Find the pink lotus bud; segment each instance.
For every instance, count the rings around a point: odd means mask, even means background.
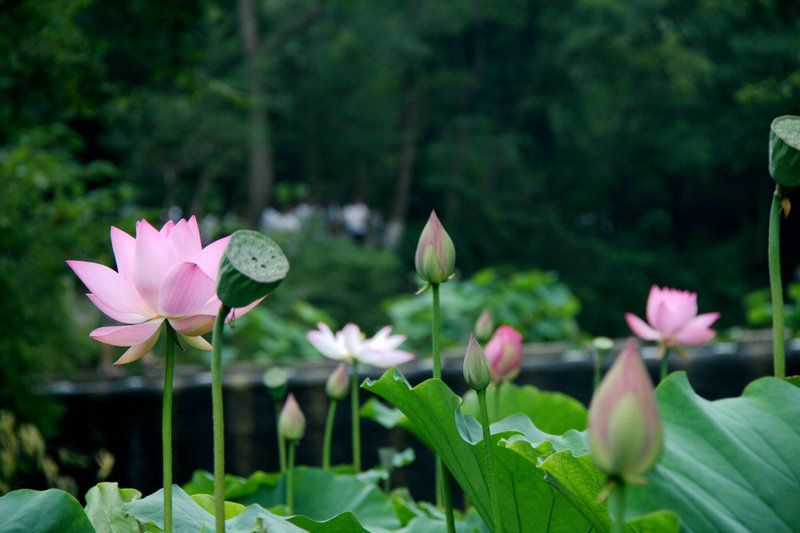
[[[482,341],[488,340],[494,328],[494,322],[491,313],[488,309],[484,309],[476,321],[475,326],[474,325],[476,338]]]
[[[455,258],[455,250],[453,242],[436,215],[433,210],[422,232],[418,244],[415,257],[415,265],[417,272],[422,279],[430,283],[441,283],[447,281],[454,272]]]
[[[350,384],[350,380],[348,375],[346,363],[340,363],[334,371],[329,377],[326,383],[326,394],[332,399],[339,400],[347,396]]]
[[[522,356],[522,338],[521,334],[509,326],[503,325],[497,328],[497,329],[492,337],[486,345],[486,355],[492,367],[492,380],[496,383],[506,380],[512,380],[519,374]]]
[[[659,457],[662,447],[662,425],[651,380],[634,341],[630,340],[599,385],[591,401],[588,416],[588,442],[594,464],[606,474],[634,482],[651,469]]]
[[[293,394],[289,393],[280,415],[279,422],[279,430],[281,435],[288,441],[298,441],[302,439],[305,429],[305,418]]]
[[[491,370],[489,362],[474,335],[471,334],[463,365],[463,373],[466,381],[473,390],[480,391],[486,389],[491,382]]]

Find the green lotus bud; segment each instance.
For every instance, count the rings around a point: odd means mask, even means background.
[[[662,425],[651,381],[634,341],[630,340],[599,385],[591,401],[588,416],[588,442],[594,463],[602,471],[611,476],[635,482],[651,469],[660,455],[662,447]]]
[[[433,210],[422,232],[418,244],[415,257],[415,266],[418,274],[425,281],[431,283],[442,283],[448,280],[454,272],[455,258],[455,250],[453,242],[436,215]]]
[[[342,362],[337,367],[331,374],[326,383],[326,392],[329,397],[334,400],[340,400],[347,396],[350,384],[350,380],[346,363]]]
[[[238,230],[231,237],[220,262],[217,280],[217,295],[226,306],[233,308],[244,307],[267,295],[275,289],[287,275],[289,268],[288,261],[279,246],[272,240],[260,233],[249,230]]]
[[[288,373],[284,368],[278,367],[272,367],[263,374],[262,380],[268,391],[273,401],[279,402],[283,401],[288,389]]]
[[[480,345],[473,334],[471,334],[463,365],[463,373],[466,381],[473,390],[480,391],[486,389],[491,382],[491,367],[489,361]]]
[[[305,429],[305,418],[293,394],[289,393],[280,415],[279,422],[279,433],[288,441],[298,441],[302,439]]]
[[[489,309],[484,309],[476,321],[475,326],[474,325],[476,338],[482,341],[487,341],[492,334],[494,329],[494,321],[490,312]]]

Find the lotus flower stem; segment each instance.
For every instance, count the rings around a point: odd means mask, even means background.
[[[172,425],[173,397],[174,359],[174,347],[177,339],[175,332],[169,322],[165,320],[166,340],[166,348],[164,384],[162,407],[162,437],[163,471],[163,484],[164,528],[165,533],[171,533],[172,529]]]
[[[455,529],[449,473],[443,464],[441,459],[437,454],[436,461],[436,471],[437,505],[444,504],[448,533],[454,533]],[[433,306],[432,339],[433,365],[433,377],[441,380],[442,376],[440,346],[440,329],[441,319],[439,289],[439,283],[431,283]]]
[[[613,496],[608,504],[613,507],[612,512],[612,533],[624,533],[625,529],[624,513],[625,503],[625,481],[621,478],[614,481]]]
[[[490,430],[490,424],[486,396],[486,389],[476,391],[480,405],[481,423],[483,431],[483,443],[489,480],[489,490],[492,506],[494,529],[491,530],[495,533],[502,533],[503,530],[499,505],[499,491],[498,480],[493,449]]]
[[[777,185],[773,196],[769,220],[768,241],[768,259],[773,321],[773,360],[775,377],[785,378],[784,311],[780,262],[780,217],[782,209],[781,203],[784,197],[781,186]]]
[[[361,473],[361,452],[360,429],[360,420],[359,389],[357,363],[354,359],[352,363],[351,396],[352,432],[353,468],[355,474]]]
[[[331,399],[329,406],[325,427],[323,445],[322,467],[325,471],[330,469],[330,459],[333,427],[338,400],[334,399]]]
[[[668,375],[669,371],[669,348],[665,348],[661,359],[660,366],[660,370],[659,383],[665,380]]]
[[[224,418],[222,390],[221,348],[222,346],[223,330],[225,319],[231,309],[223,303],[217,315],[213,328],[211,373],[212,383],[212,399],[214,474],[214,489],[216,533],[224,533],[225,526],[224,501],[225,452],[224,437]]]
[[[294,494],[293,484],[295,461],[295,454],[297,443],[298,442],[293,440],[289,441],[288,460],[286,475],[286,502],[288,515],[294,514]]]

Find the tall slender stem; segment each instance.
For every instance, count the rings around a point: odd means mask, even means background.
[[[322,467],[325,471],[330,469],[330,458],[332,438],[333,427],[336,409],[338,401],[335,399],[331,399],[329,406],[324,433],[323,448]]]
[[[295,460],[295,453],[297,442],[293,440],[289,442],[288,461],[286,475],[286,489],[287,513],[291,516],[294,512],[294,493],[293,484]]]
[[[216,533],[224,533],[225,526],[224,505],[224,479],[225,471],[224,430],[224,417],[223,404],[221,350],[222,345],[224,321],[231,309],[222,303],[216,318],[213,331],[213,339],[211,372],[212,384],[212,398],[214,474],[214,488]]]
[[[490,431],[490,426],[486,396],[486,389],[477,391],[480,408],[481,418],[481,423],[483,431],[483,444],[489,480],[489,492],[492,505],[494,528],[493,533],[502,533],[503,529],[499,503],[499,490],[497,474]]]
[[[781,203],[783,196],[780,185],[777,185],[772,200],[769,221],[768,246],[768,260],[773,320],[773,351],[774,373],[775,377],[785,378],[784,317],[783,293],[780,264],[780,215],[782,210]]]
[[[351,395],[352,435],[353,463],[354,474],[361,473],[361,445],[360,434],[359,389],[357,365],[357,361],[354,360],[352,364]]]
[[[162,444],[163,466],[163,493],[164,533],[172,533],[172,464],[173,460],[172,453],[172,425],[173,403],[174,357],[174,349],[176,341],[176,334],[169,321],[165,320],[166,340],[166,349],[164,383],[162,406]]]
[[[437,454],[436,461],[436,470],[437,504],[444,503],[447,527],[448,533],[454,533],[455,531],[451,489],[450,484],[449,472],[443,464],[441,459]],[[440,331],[441,317],[440,308],[439,283],[431,283],[433,303],[432,343],[433,359],[433,377],[441,380],[442,376],[440,346]]]
[[[612,515],[612,533],[624,533],[625,528],[624,524],[625,492],[625,481],[622,479],[618,479],[613,489],[613,496],[609,503],[612,507],[611,513]]]

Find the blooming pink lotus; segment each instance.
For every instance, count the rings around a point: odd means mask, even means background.
[[[378,367],[388,368],[409,361],[415,357],[409,352],[395,349],[406,339],[405,335],[390,335],[392,327],[386,326],[380,330],[371,338],[366,338],[357,325],[349,323],[341,330],[334,334],[326,324],[321,322],[316,325],[320,329],[307,332],[307,338],[316,349],[326,357],[336,360],[362,363]]]
[[[713,338],[716,332],[708,327],[719,318],[720,314],[716,312],[697,315],[697,293],[668,288],[663,288],[653,285],[650,291],[646,308],[647,323],[632,313],[626,313],[625,318],[632,331],[639,337],[645,340],[657,340],[662,349],[661,354],[668,348],[681,345],[689,346],[701,344]]]
[[[511,327],[506,325],[500,325],[485,346],[485,353],[491,365],[492,373],[492,380],[495,384],[507,380],[512,380],[519,374],[522,357],[522,335]]]
[[[192,217],[188,220],[168,221],[159,232],[144,219],[136,223],[136,238],[115,227],[111,227],[111,240],[118,271],[100,264],[74,260],[66,262],[91,292],[87,296],[104,313],[115,320],[130,325],[102,327],[91,332],[90,337],[106,344],[131,347],[114,364],[124,364],[137,360],[154,347],[159,337],[162,324],[166,319],[186,343],[199,349],[210,350],[211,346],[201,335],[211,331],[221,303],[216,294],[216,278],[219,264],[229,237],[222,238],[203,248],[196,218]],[[231,311],[238,316],[251,309],[258,301],[249,306]]]

